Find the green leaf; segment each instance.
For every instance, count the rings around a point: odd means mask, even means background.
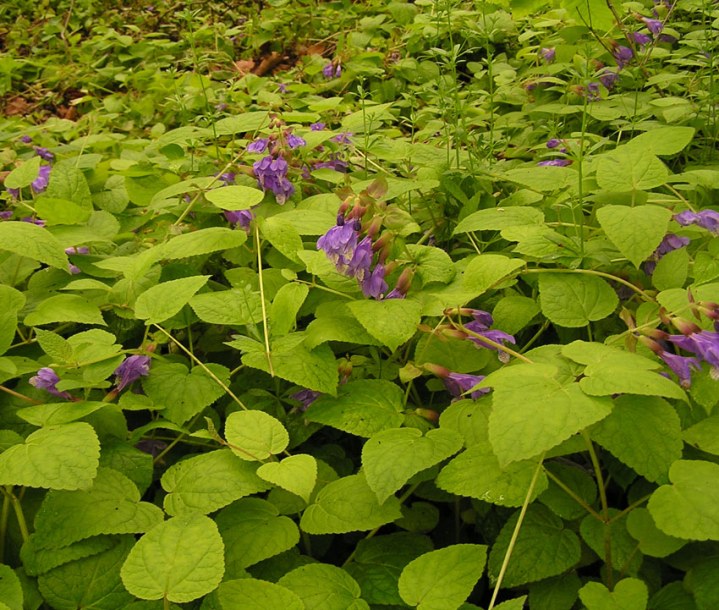
[[[120,439],[106,439],[103,443],[100,459],[100,466],[122,472],[136,485],[142,496],[152,484],[154,476],[153,456],[138,449],[130,443]]]
[[[228,449],[220,449],[186,459],[175,464],[166,471],[161,480],[162,487],[167,493],[163,501],[163,505],[167,514],[174,516],[193,511],[205,514],[213,512],[245,496],[265,491],[270,487],[256,475],[257,465],[239,459]]]
[[[528,297],[518,296],[508,296],[499,300],[493,310],[492,315],[494,319],[494,326],[510,334],[514,334],[526,327],[533,318],[538,314],[540,310],[536,301]]]
[[[132,536],[124,536],[113,547],[106,551],[66,563],[40,576],[38,582],[40,591],[47,603],[57,610],[74,610],[80,608],[103,610],[116,610],[124,607],[133,600],[133,596],[126,591],[121,582],[119,572],[120,565],[125,559],[133,543]]]
[[[89,214],[93,209],[92,198],[88,184],[84,174],[76,165],[75,160],[66,159],[55,163],[52,169],[48,186],[43,195],[50,198],[70,201],[79,207],[86,210]]]
[[[74,351],[72,345],[65,339],[56,333],[39,328],[34,331],[40,346],[46,354],[56,362],[63,363],[68,363],[72,362],[74,355]]]
[[[607,557],[607,546],[609,546],[609,552],[613,565],[622,567],[623,572],[637,573],[643,561],[641,555],[637,553],[637,545],[635,539],[628,533],[626,525],[626,515],[620,516],[619,509],[609,508],[607,512],[608,518],[612,519],[610,524],[604,523],[592,515],[586,515],[580,523],[580,533],[587,546],[594,551],[598,557],[603,558]]]
[[[69,423],[81,419],[94,412],[108,406],[107,402],[65,402],[61,403],[52,403],[42,404],[24,408],[17,410],[17,415],[29,423],[39,427],[56,425]]]
[[[12,344],[17,330],[17,317],[18,313],[24,306],[26,299],[22,293],[11,287],[0,283],[0,354],[4,354]]]
[[[201,320],[210,324],[237,325],[246,325],[260,322],[262,318],[262,306],[259,294],[249,289],[235,288],[235,289],[197,294],[191,299],[189,303],[194,312]]]
[[[529,591],[529,603],[532,610],[571,610],[574,606],[576,600],[578,596],[578,592],[582,584],[576,573],[571,572],[561,576],[543,580],[530,586]]]
[[[271,462],[261,465],[257,471],[259,477],[267,481],[301,497],[308,503],[317,480],[317,461],[312,455],[298,454],[286,458],[279,462]]]
[[[399,427],[403,421],[404,392],[398,386],[385,380],[358,380],[340,386],[337,397],[322,396],[315,400],[304,415],[308,421],[328,425],[351,434],[368,438],[383,430]]]
[[[659,290],[665,290],[673,288],[681,288],[684,284],[688,275],[690,260],[687,248],[683,247],[665,254],[658,262],[652,276],[652,284]]]
[[[312,504],[303,513],[300,523],[301,529],[310,534],[336,534],[357,531],[369,531],[391,522],[401,517],[400,504],[396,497],[391,497],[382,504],[378,503],[376,496],[367,483],[364,475],[358,474],[339,479],[328,484],[320,490]]]
[[[86,423],[70,423],[42,428],[29,435],[23,444],[15,445],[0,454],[0,485],[10,485],[71,490],[88,488],[95,477],[98,466],[100,447],[97,436],[92,426]]]
[[[588,325],[592,321],[596,321],[605,318],[614,312],[619,302],[617,295],[607,282],[596,276],[582,274],[554,273],[542,273],[539,277],[539,300],[542,312],[552,323],[565,327],[580,327]]]
[[[345,570],[332,565],[316,563],[294,569],[283,576],[277,583],[297,594],[301,599],[306,610],[369,610],[369,606],[366,601],[360,599],[361,591],[360,586]]]
[[[588,2],[585,0],[563,0],[563,8],[568,11],[573,18],[582,23],[590,25],[593,28],[604,32],[608,32],[612,30],[615,24],[614,16],[611,10],[605,5],[600,3]]]
[[[549,475],[554,475],[545,491],[539,497],[540,502],[551,509],[553,513],[568,521],[580,518],[586,514],[586,510],[575,498],[568,495],[564,488],[568,488],[572,490],[575,497],[584,501],[585,505],[593,506],[597,497],[597,487],[594,480],[587,471],[571,462],[564,463],[556,461],[543,464],[544,471]],[[580,450],[587,446],[583,438],[575,437],[579,442]],[[562,481],[564,489],[557,484],[557,480]]]
[[[23,610],[23,592],[20,580],[10,566],[0,564],[0,598],[7,606],[11,610]]]
[[[324,303],[315,310],[315,319],[311,321],[305,332],[306,337],[305,344],[309,349],[329,341],[337,341],[367,345],[382,345],[382,343],[370,335],[351,313],[344,302],[333,301],[329,303]]]
[[[487,291],[506,279],[515,271],[525,265],[524,261],[520,259],[511,259],[502,255],[492,254],[483,254],[472,258],[466,268],[463,277],[463,285],[466,290],[470,291],[477,296]]]
[[[7,188],[19,189],[27,187],[38,177],[40,167],[42,160],[39,156],[35,156],[16,167],[4,178],[4,186]]]
[[[719,604],[719,562],[716,557],[709,556],[705,558],[697,558],[686,575],[683,583],[682,590],[691,592],[695,606],[691,606],[691,610],[715,610]],[[684,607],[690,607],[686,602]]]
[[[446,284],[453,280],[455,275],[455,270],[454,263],[449,255],[443,250],[439,248],[430,246],[407,244],[406,248],[416,265],[416,275],[421,281],[423,286],[437,282]]]
[[[276,215],[266,219],[260,223],[260,230],[263,237],[282,254],[289,259],[298,263],[301,261],[296,254],[304,249],[302,240],[299,233],[289,221],[282,219],[280,215]]]
[[[685,430],[682,435],[685,442],[701,450],[715,455],[719,455],[719,413],[703,420]]]
[[[185,365],[178,363],[152,365],[152,374],[142,379],[143,389],[156,405],[165,407],[163,413],[166,418],[180,426],[219,398],[224,395],[224,389],[199,366],[193,368],[189,373]],[[225,384],[229,384],[229,370],[218,364],[211,363],[204,365]]]
[[[508,227],[530,225],[541,225],[544,221],[544,216],[542,212],[534,207],[499,207],[480,210],[469,215],[459,222],[453,233],[458,234],[482,230],[501,230]]]
[[[562,520],[545,507],[536,503],[529,506],[514,547],[511,560],[508,565],[503,582],[503,588],[510,588],[558,575],[572,568],[580,560],[581,548],[580,541],[574,532],[567,528]],[[496,582],[500,569],[519,515],[518,510],[503,526],[490,552],[488,570],[491,582]]]
[[[421,610],[454,610],[460,607],[472,591],[483,572],[486,562],[487,546],[474,544],[457,544],[429,552],[411,561],[403,570],[399,579],[399,591],[402,598],[406,603]]]
[[[503,172],[502,177],[507,180],[523,185],[534,191],[540,192],[552,192],[570,187],[576,184],[578,180],[578,173],[573,169],[566,167],[546,166],[548,167],[530,167],[517,168]]]
[[[231,229],[222,227],[211,227],[176,236],[161,247],[161,259],[179,259],[226,250],[240,246],[245,243],[247,236],[244,231],[235,231]]]
[[[90,537],[105,534],[121,534],[146,532],[163,520],[162,510],[152,504],[140,501],[140,494],[134,483],[123,474],[117,471],[100,467],[91,489],[74,491],[53,491],[47,494],[37,514],[35,521],[36,546],[43,548],[53,548],[62,547]]]
[[[222,583],[217,594],[222,610],[304,610],[305,606],[300,597],[285,587],[269,582],[257,579],[244,578],[239,580],[232,580]]]
[[[416,301],[409,299],[392,299],[379,301],[372,300],[354,301],[346,305],[362,326],[366,329],[368,333],[388,347],[393,351],[412,337],[415,333],[421,317],[421,305]]]
[[[579,590],[579,597],[588,610],[645,610],[648,602],[648,592],[646,584],[641,580],[634,578],[625,578],[616,584],[613,591],[609,591],[603,584],[596,582],[588,582]]]
[[[284,552],[292,548],[299,542],[300,536],[297,526],[289,517],[279,515],[278,509],[268,501],[255,497],[241,499],[221,511],[216,518],[216,522],[225,544],[225,559],[228,575],[239,574],[242,570],[259,562]]]
[[[264,199],[264,192],[258,189],[242,185],[231,185],[214,189],[205,193],[205,198],[216,206],[224,210],[236,211],[249,209],[258,204]]]
[[[716,485],[719,475],[719,465],[701,460],[677,460],[670,468],[669,477],[672,484],[662,486],[655,491],[649,500],[648,509],[658,528],[666,534],[679,538],[693,540],[719,540],[719,520],[716,513],[716,507],[719,502],[719,489]]]
[[[274,351],[275,345],[273,342],[271,355],[274,375],[281,378],[309,389],[333,395],[336,395],[339,378],[336,360],[333,352],[327,345],[321,345],[310,351],[303,346],[299,345],[290,350]],[[242,358],[242,364],[270,373],[266,354],[262,352],[246,353]],[[291,334],[279,339],[292,338]]]
[[[62,225],[78,225],[85,224],[91,215],[92,209],[87,207],[81,207],[71,200],[50,197],[43,195],[36,199],[35,205],[35,209],[38,216],[47,222],[47,226]]]
[[[5,250],[46,264],[56,268],[66,270],[70,264],[61,244],[49,231],[34,224],[20,221],[7,221],[0,223],[0,251]]]
[[[221,582],[224,571],[224,546],[216,525],[210,518],[199,514],[188,513],[170,519],[153,528],[138,541],[130,552],[121,570],[122,582],[129,592],[141,599],[165,599],[179,603],[192,601],[214,590]]]
[[[159,323],[177,314],[190,300],[197,291],[205,285],[210,276],[192,276],[175,280],[171,280],[152,287],[138,296],[135,305],[135,313],[137,318],[145,320],[146,324]]]
[[[266,111],[255,111],[242,113],[231,117],[227,117],[219,120],[214,124],[214,129],[218,135],[232,135],[237,133],[254,132],[265,126],[268,126],[270,122],[270,113]]]
[[[283,452],[289,444],[289,434],[280,421],[267,413],[256,410],[232,412],[227,418],[225,425],[225,436],[234,454],[243,460],[254,461],[263,461],[273,455]]]
[[[606,235],[617,248],[636,268],[651,256],[666,234],[672,215],[671,210],[655,205],[644,205],[633,207],[618,205],[606,205],[597,211],[596,216]]]
[[[604,418],[611,412],[611,399],[586,396],[576,383],[562,384],[553,377],[555,371],[554,367],[542,364],[521,364],[502,369],[488,376],[481,385],[493,387],[493,410],[489,418],[489,439],[501,466],[517,461],[534,457],[553,447],[590,425]]]
[[[289,283],[281,287],[277,292],[274,298],[269,313],[270,329],[273,337],[279,337],[287,334],[294,328],[296,321],[296,317],[309,292],[309,287],[303,284]]]
[[[680,152],[691,143],[695,133],[695,128],[686,126],[659,126],[651,129],[631,139],[626,146],[639,150],[649,150],[656,155],[673,155]]]
[[[471,497],[502,506],[520,506],[523,502],[537,466],[536,461],[530,460],[517,461],[502,467],[492,450],[489,440],[488,425],[490,410],[488,402],[461,401],[452,405],[449,409],[443,412],[440,421],[440,429],[455,429],[462,432],[467,440],[468,449],[450,461],[440,472],[435,481],[439,488],[457,495]],[[547,478],[543,471],[536,482],[533,498],[537,496],[547,488]]]
[[[679,539],[668,535],[658,529],[650,513],[646,508],[639,507],[632,510],[627,517],[627,529],[631,536],[638,541],[641,553],[649,556],[663,558],[677,551],[687,543],[686,540]]]
[[[471,373],[485,368],[495,356],[490,349],[477,349],[476,345],[470,341],[460,340],[446,340],[433,334],[426,334],[419,338],[415,347],[414,358],[415,364],[431,363],[446,367],[451,371],[461,373]]]
[[[614,400],[614,407],[610,415],[593,427],[591,434],[594,439],[618,459],[649,480],[658,483],[666,482],[669,469],[673,462],[681,458],[683,447],[679,417],[673,407],[662,398],[646,396],[621,396]],[[651,446],[651,451],[646,450]]]
[[[300,207],[294,210],[289,210],[280,214],[282,220],[291,223],[300,235],[322,235],[333,226],[336,224],[336,214],[327,210],[313,209]],[[303,206],[307,200],[298,205]],[[334,195],[330,194],[334,202]]]
[[[630,191],[648,190],[665,184],[669,177],[669,173],[665,165],[648,148],[638,149],[633,146],[622,145],[610,152],[600,156],[597,162],[596,178],[600,188],[609,191],[625,192]],[[641,205],[638,209],[645,207]]]
[[[24,318],[24,325],[35,326],[60,322],[77,322],[75,323],[106,325],[98,306],[78,295],[61,294],[52,296],[44,300],[30,313]]]
[[[464,443],[460,433],[449,430],[435,429],[429,431],[423,436],[421,431],[415,428],[394,428],[381,431],[371,437],[365,444],[362,450],[362,464],[367,482],[376,495],[379,502],[383,502],[402,487],[413,476],[419,472],[437,464],[459,451]]]

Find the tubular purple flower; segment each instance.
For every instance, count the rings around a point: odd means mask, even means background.
[[[266,149],[269,143],[269,138],[260,138],[253,141],[247,145],[246,150],[252,153],[263,153]]]
[[[224,183],[226,185],[231,185],[235,183],[236,175],[234,172],[225,172],[217,176],[220,182]]]
[[[587,86],[587,94],[588,92],[587,98],[591,101],[596,101],[601,98],[600,93],[600,84],[597,82],[590,82]]]
[[[76,265],[75,265],[71,263],[68,265],[68,269],[69,273],[75,275],[81,273],[81,269]]]
[[[688,210],[675,215],[674,219],[679,225],[686,226],[695,224],[715,234],[719,234],[719,212],[708,209],[697,212],[693,212]]]
[[[41,219],[36,219],[32,217],[24,217],[20,219],[22,220],[20,221],[34,224],[41,227],[45,227],[46,225],[46,221]]]
[[[707,363],[714,369],[719,369],[719,333],[703,330],[699,332],[686,335],[669,335],[668,340],[680,348],[694,354]]]
[[[13,211],[11,210],[6,210],[1,212],[0,213],[0,220],[9,220],[13,215]]]
[[[371,274],[366,275],[364,279],[359,283],[364,296],[376,299],[380,299],[382,295],[387,291],[388,286],[384,279],[385,273],[385,266],[378,262]]]
[[[651,42],[651,37],[645,33],[635,32],[630,34],[636,44],[641,47],[646,45]]]
[[[306,146],[306,141],[302,138],[298,136],[290,133],[287,137],[287,143],[290,149],[295,149],[302,146]]]
[[[49,183],[49,179],[51,170],[51,166],[47,165],[42,165],[44,166],[40,166],[39,171],[38,177],[31,183],[31,187],[34,192],[39,194],[43,192],[47,187]]]
[[[644,264],[644,270],[649,276],[653,273],[656,267],[656,264],[662,257],[670,252],[686,246],[691,242],[688,238],[679,236],[671,233],[665,236],[649,259]]]
[[[24,144],[29,144],[32,142],[32,138],[31,137],[27,135],[24,135],[20,137],[21,142],[26,143]]]
[[[325,123],[319,122],[315,122],[317,123],[312,123],[310,126],[310,130],[313,131],[321,131],[325,129],[326,125]]]
[[[648,18],[643,18],[644,23],[652,34],[656,36],[656,35],[660,34],[663,29],[664,25],[661,20]]]
[[[562,140],[555,138],[550,138],[546,143],[546,147],[550,149],[552,149],[556,148],[561,145],[562,141]]]
[[[277,84],[279,93],[283,94],[288,92],[288,85],[284,83],[279,83]]]
[[[225,211],[224,215],[227,221],[241,228],[246,231],[249,231],[251,222],[255,216],[251,210],[240,210],[238,211]]]
[[[18,188],[14,188],[8,187],[7,190],[14,199],[19,199],[20,195],[20,189]]]
[[[36,146],[34,148],[36,154],[46,161],[52,161],[54,158],[54,154],[44,147]]]
[[[291,398],[298,401],[303,405],[300,408],[301,411],[306,411],[313,402],[322,395],[320,392],[308,389],[304,389],[289,396]]]
[[[694,357],[688,357],[677,355],[664,351],[658,355],[667,364],[680,380],[680,385],[684,388],[689,388],[691,384],[691,369],[700,370],[700,364],[698,359]]]
[[[549,166],[562,167],[570,165],[572,162],[568,159],[553,159],[541,161],[536,164],[539,166]]]
[[[253,164],[253,169],[259,186],[265,190],[271,190],[275,195],[277,201],[281,206],[293,194],[295,190],[293,185],[287,178],[288,165],[285,159],[279,156],[275,159],[271,156],[267,156]]]
[[[55,396],[66,399],[71,399],[72,397],[69,393],[60,391],[56,388],[56,384],[61,380],[53,369],[49,367],[44,367],[38,370],[37,374],[29,379],[30,384],[39,389],[43,389]]]
[[[452,396],[459,398],[479,383],[484,380],[485,376],[478,375],[464,374],[454,372],[450,372],[443,380],[445,386]],[[474,400],[490,392],[490,388],[480,388],[471,392],[469,396]]]
[[[356,278],[361,282],[369,274],[373,256],[372,245],[372,240],[368,237],[364,237],[358,244],[355,249],[351,259],[347,266],[346,273]]]
[[[331,228],[322,236],[317,240],[317,249],[324,251],[326,255],[335,265],[338,271],[344,272],[353,256],[358,242],[358,231],[354,228],[353,223],[343,223]]]
[[[80,246],[78,247],[71,247],[65,248],[65,253],[69,255],[85,255],[90,253],[89,247],[85,246]]]
[[[150,357],[142,355],[134,355],[126,358],[117,368],[114,373],[116,377],[117,390],[121,391],[126,387],[141,377],[149,374]]]
[[[605,70],[599,75],[598,79],[608,90],[613,88],[615,84],[618,79],[618,74],[611,70]]]
[[[613,54],[619,68],[621,69],[628,64],[631,60],[633,56],[632,50],[628,47],[624,46],[617,46]]]
[[[330,169],[342,173],[348,173],[348,162],[339,159],[335,159],[326,161],[319,162],[313,163],[313,169],[324,169],[322,168]]]
[[[348,145],[352,143],[350,137],[353,135],[352,132],[342,132],[334,136],[330,140],[339,143]]]
[[[552,63],[555,58],[556,52],[554,48],[541,48],[540,53],[545,63]]]

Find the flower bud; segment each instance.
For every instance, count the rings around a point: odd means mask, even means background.
[[[436,410],[421,408],[416,408],[415,413],[431,422],[436,423],[439,419],[439,414]]]
[[[424,369],[443,379],[449,377],[451,371],[443,366],[432,363],[424,363],[422,366]]]
[[[665,351],[663,347],[656,341],[644,335],[640,335],[637,340],[656,354],[661,354]]]
[[[678,316],[673,316],[670,321],[672,325],[684,335],[689,335],[700,332],[701,328],[696,324]]]

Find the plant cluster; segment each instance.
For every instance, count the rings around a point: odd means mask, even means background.
[[[470,2],[457,0],[211,2],[196,10],[64,1],[45,2],[42,20],[26,1],[1,7],[0,94],[5,103],[0,139],[0,609],[388,610],[417,607],[421,610],[715,610],[719,605],[719,412],[719,134],[716,59],[719,48],[719,7],[709,0],[587,3],[579,0]]]

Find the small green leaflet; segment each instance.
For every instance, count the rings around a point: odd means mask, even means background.
[[[669,222],[672,217],[671,211],[663,207],[647,204],[635,207],[616,205],[605,205],[596,212],[596,216],[606,235],[623,255],[637,268],[650,257],[667,233]]]
[[[228,576],[239,574],[243,569],[293,548],[299,542],[300,534],[294,521],[288,517],[280,515],[276,506],[266,500],[253,497],[240,499],[221,511],[215,519],[225,544],[225,560]]]
[[[70,423],[42,428],[30,434],[23,444],[14,445],[0,454],[0,485],[14,485],[55,489],[75,490],[89,487],[97,472],[100,452],[100,445],[94,429],[88,423]]]
[[[247,238],[245,231],[236,231],[223,227],[209,227],[174,237],[168,242],[161,246],[161,259],[180,259],[229,249],[241,246]]]
[[[241,185],[230,185],[211,190],[205,193],[205,198],[216,206],[224,210],[236,211],[249,209],[262,201],[264,197],[264,192],[258,189]]]
[[[483,254],[472,258],[467,265],[463,277],[463,285],[466,290],[471,292],[477,296],[482,294],[507,278],[520,268],[526,264],[522,259],[513,259],[497,254]]]
[[[415,474],[440,462],[459,451],[464,443],[460,434],[450,430],[436,429],[428,431],[424,437],[419,429],[411,428],[394,428],[382,431],[372,436],[365,444],[362,450],[362,464],[367,482],[377,496],[379,503],[383,502],[402,487]]]
[[[137,318],[145,320],[146,324],[159,323],[173,316],[181,310],[184,305],[188,303],[195,293],[205,285],[210,276],[193,276],[164,282],[150,288],[138,296],[135,302],[135,313]]]
[[[625,578],[616,584],[613,591],[609,591],[604,585],[598,582],[588,582],[579,591],[580,598],[588,610],[645,610],[648,602],[648,592],[646,584],[641,580],[634,578]]]
[[[360,599],[361,591],[360,586],[345,570],[329,564],[314,563],[309,565],[299,567],[286,574],[279,580],[278,584],[287,588],[297,594],[302,600],[306,610],[369,610],[369,606],[366,601]]]
[[[268,218],[260,222],[260,229],[262,237],[274,246],[283,255],[294,262],[300,263],[297,253],[303,250],[303,243],[300,235],[295,228],[290,222],[283,219],[280,214]]]
[[[300,523],[301,529],[310,534],[334,534],[356,531],[368,531],[401,518],[400,503],[395,497],[391,497],[382,504],[378,503],[376,496],[367,483],[362,473],[342,478],[332,482],[319,491],[314,502],[304,511]]]
[[[487,546],[474,544],[457,544],[427,553],[411,561],[403,570],[399,579],[399,591],[402,598],[406,603],[421,610],[457,610],[469,595],[484,571],[487,555]]]
[[[358,436],[369,437],[383,430],[400,426],[404,418],[402,411],[404,403],[404,394],[400,387],[386,380],[369,379],[354,381],[340,386],[337,397],[321,396],[310,407],[305,414],[306,420],[330,426]]]
[[[22,408],[17,410],[17,415],[27,422],[37,426],[49,426],[69,423],[81,419],[98,410],[110,406],[105,402],[66,402],[59,403],[48,403]]]
[[[218,135],[232,135],[238,133],[254,132],[269,124],[270,120],[270,114],[265,111],[254,111],[252,112],[247,112],[218,120],[214,125],[214,129]]]
[[[60,269],[67,269],[68,260],[63,248],[58,241],[49,231],[34,224],[20,221],[5,221],[0,224],[0,250],[4,250],[18,254]]]
[[[300,597],[285,587],[263,580],[248,578],[237,580],[232,580],[222,583],[217,594],[222,610],[305,610],[305,606]]]
[[[368,333],[388,347],[393,351],[402,344],[409,340],[415,333],[420,320],[421,306],[419,302],[408,299],[392,299],[380,301],[370,300],[353,301],[346,305],[362,326],[366,329]]]
[[[224,544],[215,523],[208,517],[194,513],[187,513],[162,522],[142,537],[131,550],[121,569],[122,582],[129,592],[140,599],[157,600],[165,598],[173,602],[182,603],[197,599],[217,588],[224,574]]]
[[[35,533],[32,533],[21,549],[20,554],[26,573],[31,576],[37,576],[71,561],[98,554],[114,546],[117,540],[111,536],[96,536],[59,548],[41,548],[42,541],[39,541]]]
[[[552,323],[565,327],[580,327],[588,325],[592,321],[601,320],[614,312],[619,302],[617,295],[611,287],[602,279],[593,275],[561,273],[543,273],[539,275],[540,305],[543,313]]]
[[[106,325],[98,306],[92,303],[83,297],[77,295],[63,294],[58,294],[41,301],[34,310],[25,317],[24,324],[34,326],[62,322],[73,322],[94,325]]]
[[[254,461],[262,461],[285,450],[289,443],[289,434],[280,421],[267,413],[256,410],[247,410],[232,413],[228,416],[225,425],[225,436],[230,448],[235,455],[243,460]]]
[[[237,325],[244,325],[262,322],[262,303],[258,292],[242,288],[234,288],[234,289],[203,293],[194,295],[189,302],[191,308],[201,320],[210,324]]]
[[[163,504],[166,512],[173,516],[192,511],[207,514],[223,507],[245,496],[267,490],[270,486],[256,475],[257,465],[237,458],[229,449],[221,449],[186,459],[170,467],[163,475],[161,481],[163,489],[168,492],[164,499]]]
[[[501,230],[505,228],[514,226],[537,225],[541,225],[544,221],[544,215],[540,210],[530,207],[519,206],[515,207],[500,207],[480,210],[471,214],[460,221],[454,231],[454,234],[458,234],[482,230]]]
[[[140,501],[140,494],[135,484],[122,473],[106,468],[100,468],[91,488],[86,491],[54,491],[47,494],[36,516],[35,525],[36,544],[42,548],[53,548],[62,547],[92,536],[107,534],[141,533],[147,531],[162,521],[163,517],[161,509],[150,503]]]
[[[719,478],[719,465],[709,462],[697,460],[678,460],[670,467],[669,476],[672,485],[663,485],[655,491],[649,500],[648,509],[658,528],[665,533],[673,537],[691,540],[719,540],[719,522],[716,518],[716,507],[719,503],[719,489],[715,483]]]
[[[631,139],[626,145],[637,150],[645,150],[649,149],[656,155],[673,155],[680,152],[691,143],[695,133],[695,128],[686,126],[656,126],[651,129]]]
[[[19,189],[27,187],[38,177],[40,167],[42,159],[38,156],[34,156],[13,169],[4,179],[4,185],[6,188]]]
[[[650,513],[646,508],[639,507],[632,510],[627,517],[627,529],[633,538],[639,542],[639,549],[642,554],[654,557],[665,557],[675,552],[685,545],[687,541],[666,534],[658,529]]]
[[[257,475],[267,481],[301,497],[308,503],[317,480],[317,461],[312,455],[298,454],[284,458],[281,462],[268,462],[259,467]]]
[[[277,337],[285,335],[291,332],[296,322],[296,317],[309,292],[308,286],[294,283],[288,283],[281,287],[277,292],[272,302],[269,313],[270,329],[273,337]]]

